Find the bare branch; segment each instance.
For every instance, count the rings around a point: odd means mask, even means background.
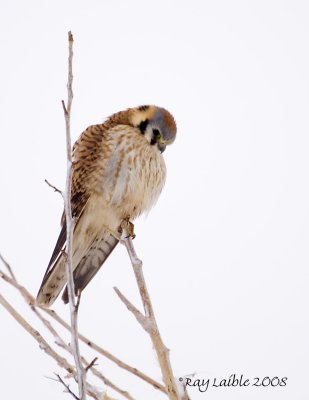
[[[96,357],[91,361],[93,362],[88,363],[85,358],[81,357],[81,360],[85,366],[86,364],[85,373],[89,370],[96,376],[101,379],[103,383],[130,400],[134,400],[127,391],[125,391],[111,381],[96,369],[95,370],[94,365],[98,358]],[[50,321],[46,320],[41,314],[35,307],[31,307],[37,316],[43,323],[55,338],[55,343],[59,346],[63,348],[72,355],[73,352],[71,347],[63,340],[59,334],[53,327]],[[86,389],[91,391],[90,385],[88,384]]]
[[[129,372],[148,383],[156,389],[160,390],[161,392],[166,393],[166,390],[164,386],[150,377],[139,370],[135,367],[133,367],[119,359],[115,356],[95,343],[85,336],[79,333],[79,339],[83,342],[89,347],[98,353],[107,358],[114,363],[119,367]],[[42,308],[43,311],[47,313],[66,329],[71,330],[68,324],[53,310]]]
[[[87,385],[87,393],[96,400],[117,400],[110,397],[105,393],[103,399],[101,393],[98,393],[98,391],[95,387],[88,384]],[[66,392],[70,394],[76,399],[80,400],[71,390],[68,384],[66,384],[59,374],[55,374],[55,375],[57,378],[57,379],[50,377],[46,377],[49,379],[54,381],[59,382],[65,386]]]
[[[162,392],[166,393],[165,387],[158,382],[153,379],[142,372],[119,359],[109,352],[90,340],[90,339],[79,333],[79,339],[85,343],[89,347],[100,354],[108,359],[113,362],[121,368],[128,371]],[[5,281],[10,284],[17,289],[24,298],[27,304],[31,306],[33,310],[39,309],[51,317],[67,330],[70,331],[70,325],[66,322],[53,310],[42,307],[35,307],[35,300],[33,296],[28,292],[26,288],[19,284],[14,280],[0,270],[0,277]]]
[[[70,307],[71,327],[71,338],[75,363],[77,370],[79,393],[80,400],[86,400],[86,383],[85,372],[81,360],[78,339],[78,309],[75,303],[75,294],[73,274],[72,256],[73,254],[73,222],[71,208],[71,193],[72,171],[71,137],[70,126],[71,109],[73,97],[72,85],[73,79],[72,67],[73,49],[73,36],[70,31],[68,34],[69,49],[68,66],[68,75],[67,90],[68,94],[67,105],[62,101],[64,112],[66,131],[67,168],[66,185],[64,196],[64,205],[65,211],[67,236],[66,237],[66,271],[68,291],[68,295]]]
[[[142,265],[142,261],[137,256],[133,244],[132,238],[129,236],[124,228],[123,230],[122,242],[125,246],[130,258],[144,308],[145,312],[145,318],[147,322],[140,322],[144,320],[140,317],[138,319],[136,311],[132,308],[132,304],[122,295],[122,300],[149,334],[156,352],[161,370],[163,380],[167,389],[167,393],[170,400],[187,400],[188,398],[187,394],[181,395],[179,392],[172,370],[169,357],[169,351],[163,342],[157,325],[154,313],[149,294],[143,274]]]

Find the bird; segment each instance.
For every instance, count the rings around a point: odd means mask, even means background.
[[[165,151],[166,147],[174,142],[177,130],[175,120],[171,113],[164,108],[153,105],[142,105],[112,114],[104,123],[89,126],[79,137],[73,146],[72,151],[71,205],[73,224],[72,264],[75,295],[79,295],[92,279],[120,241],[123,223],[127,222],[132,228],[133,236],[133,221],[143,213],[148,212],[155,204],[163,188],[166,178],[166,167],[162,153]],[[62,298],[64,303],[68,303],[68,293],[65,262],[66,238],[66,230],[65,212],[61,219],[61,230],[36,298],[36,304],[45,307],[51,306],[64,288]]]

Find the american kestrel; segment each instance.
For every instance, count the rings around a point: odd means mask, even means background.
[[[122,221],[132,221],[142,213],[149,210],[156,202],[165,183],[166,169],[162,154],[166,147],[174,141],[176,134],[176,126],[174,118],[166,109],[151,105],[128,109],[117,113],[108,118],[104,123],[88,127],[80,136],[73,147],[72,182],[71,204],[74,223],[73,240],[73,271],[76,295],[83,290],[98,271],[119,241]],[[62,215],[62,228],[53,252],[37,296],[37,304],[48,307],[54,302],[66,283],[65,258],[63,253],[66,243],[66,228],[65,217]],[[67,286],[62,297],[66,304],[68,301]]]

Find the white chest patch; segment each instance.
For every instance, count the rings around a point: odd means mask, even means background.
[[[132,129],[129,133],[117,126],[117,136],[113,131],[113,138],[112,151],[104,166],[101,184],[102,194],[105,200],[107,207],[117,209],[122,218],[128,217],[133,219],[142,213],[149,210],[156,202],[161,192],[165,182],[166,174],[166,169],[163,157],[156,147],[150,145],[137,129]]]

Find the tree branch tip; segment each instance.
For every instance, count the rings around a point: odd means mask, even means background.
[[[9,274],[15,283],[17,283],[17,280],[10,265],[4,258],[1,253],[0,255],[0,259],[6,268],[9,273]],[[0,276],[4,279],[5,279],[3,275]]]
[[[96,364],[95,364],[98,359],[98,357],[95,357],[89,364],[86,368],[85,366],[85,372],[89,372],[87,371],[92,368],[94,366],[96,366]]]
[[[48,186],[54,190],[54,192],[56,192],[60,193],[63,198],[63,192],[57,188],[57,187],[53,185],[46,179],[44,179],[44,181]]]
[[[66,389],[65,393],[68,393],[72,395],[74,399],[79,400],[80,400],[79,397],[74,394],[70,388],[68,384],[66,384],[60,376],[59,374],[55,374],[57,377],[59,382],[62,383],[62,384],[65,388]]]

